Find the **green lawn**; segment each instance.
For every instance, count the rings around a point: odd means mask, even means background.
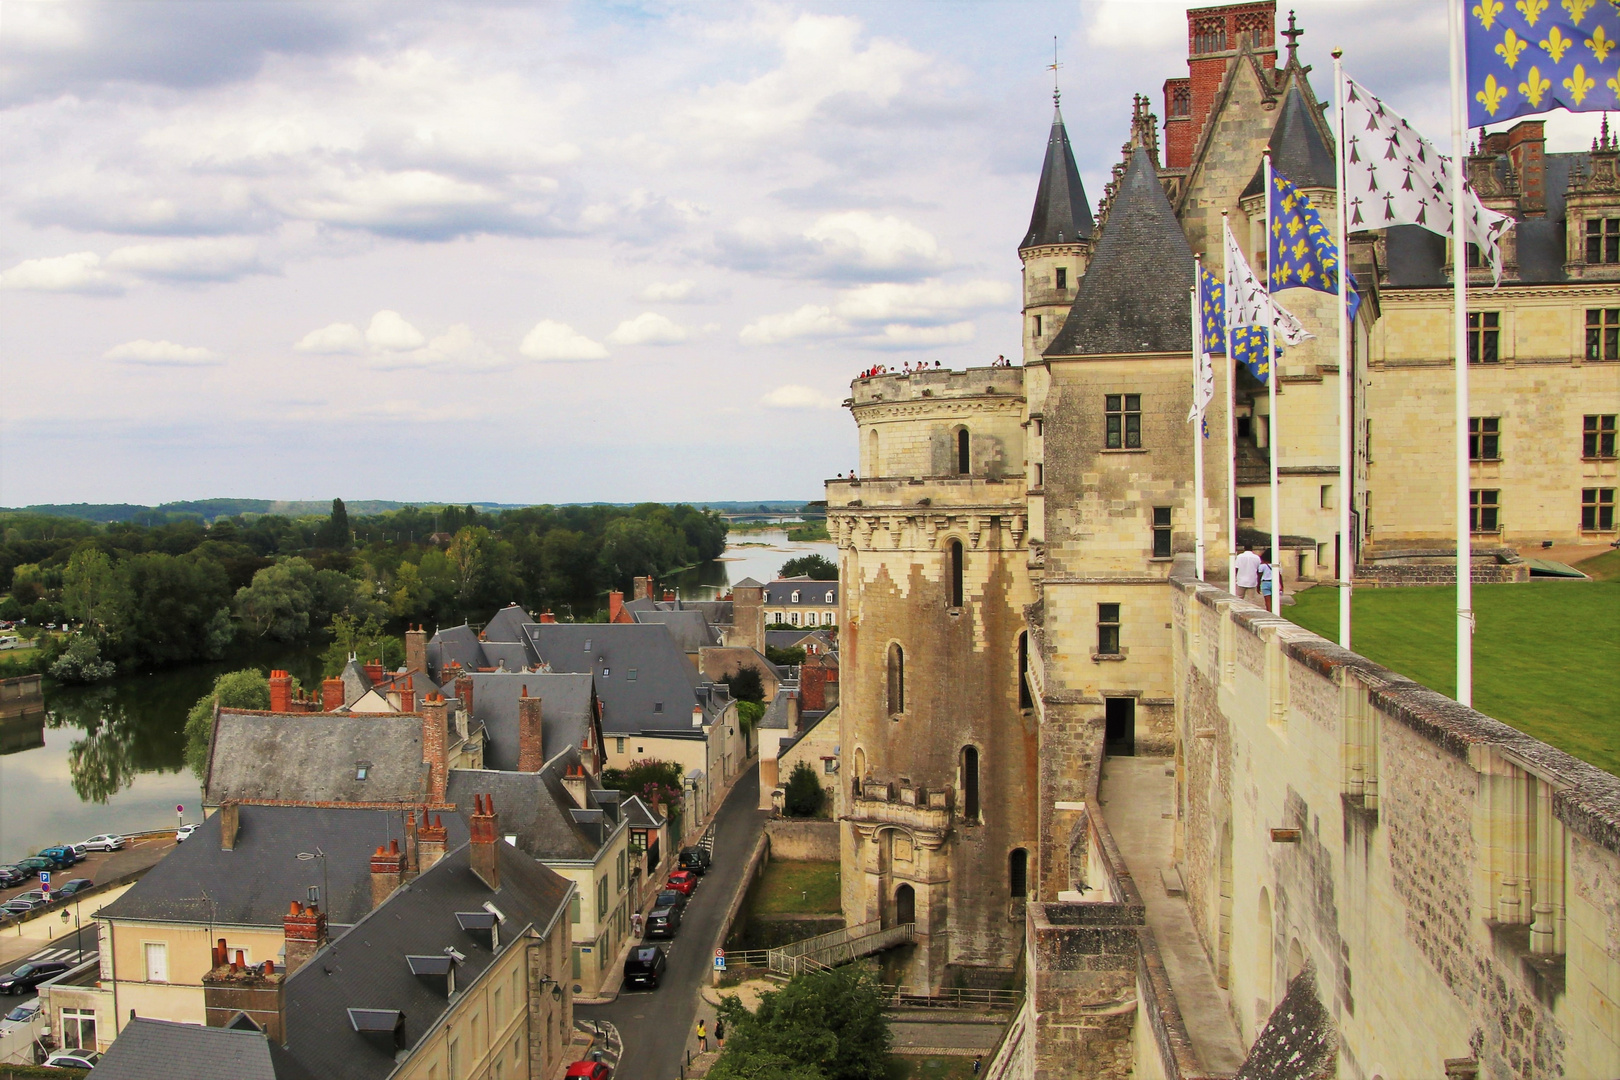
[[[802,862],[773,860],[767,863],[754,897],[752,910],[756,914],[836,914],[840,912],[839,864],[832,862]]]
[[[890,1054],[886,1064],[886,1080],[972,1080],[972,1057],[958,1056],[913,1056]]]
[[[1475,585],[1474,704],[1479,710],[1609,772],[1620,775],[1620,580],[1584,581],[1535,580],[1521,585]],[[1455,588],[1439,586],[1356,590],[1354,597],[1354,651],[1447,695],[1455,694]],[[1297,604],[1282,610],[1291,620],[1331,640],[1338,640],[1338,590],[1318,587],[1298,593]],[[1620,562],[1620,552],[1592,559],[1583,570],[1610,570],[1607,561]]]

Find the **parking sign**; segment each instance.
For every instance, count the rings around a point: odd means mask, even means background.
[[[39,878],[42,892],[46,894],[50,893],[51,872],[42,870],[39,874]]]

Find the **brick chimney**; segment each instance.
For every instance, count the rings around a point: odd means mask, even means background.
[[[297,970],[327,943],[327,916],[318,905],[305,906],[293,900],[284,921],[285,967],[289,976]]]
[[[1242,42],[1246,38],[1263,70],[1273,70],[1277,59],[1274,0],[1188,10],[1188,78],[1169,80],[1164,84],[1165,108],[1165,166],[1171,168],[1185,168],[1191,164],[1191,157],[1212,109],[1216,97]]]
[[[624,597],[622,591],[609,591],[608,597],[609,601],[608,613],[608,623],[618,623],[622,621],[629,621],[625,618],[624,607]]]
[[[322,710],[329,713],[338,711],[345,704],[344,685],[342,679],[333,677],[323,680],[322,687]]]
[[[371,905],[374,910],[403,883],[406,866],[406,855],[400,851],[398,840],[390,840],[388,848],[378,846],[370,861],[371,889]]]
[[[405,669],[409,672],[427,674],[426,652],[427,638],[424,627],[419,625],[407,630],[405,637]]]
[[[539,619],[540,623],[545,624],[553,624],[557,621],[553,612],[549,611],[545,611],[540,614]]]
[[[220,845],[222,850],[229,851],[234,850],[235,843],[239,833],[239,803],[235,800],[227,800],[220,805],[218,812],[220,820]]]
[[[466,673],[458,673],[454,680],[454,693],[461,703],[463,709],[469,717],[473,714],[474,694],[474,681],[471,675]]]
[[[522,690],[518,705],[518,772],[537,773],[544,765],[543,743],[542,698],[529,696],[526,685]]]
[[[291,711],[292,697],[292,678],[288,672],[280,669],[271,671],[269,679],[270,703],[270,711],[277,713],[286,713]]]
[[[663,594],[663,601],[669,603],[675,602],[676,598],[676,594],[674,591],[666,589]]]
[[[222,937],[213,951],[213,965],[202,981],[204,992],[205,1022],[208,1027],[226,1027],[240,1014],[245,1014],[264,1031],[272,1042],[282,1043],[285,1035],[285,1009],[284,986],[287,971],[277,971],[271,959],[252,966],[247,965],[241,950],[236,951],[234,960]]]
[[[423,760],[429,767],[428,801],[437,804],[444,802],[447,783],[447,727],[444,698],[438,695],[428,695],[421,707]]]
[[[470,821],[469,861],[471,868],[491,891],[500,889],[497,845],[500,841],[498,819],[493,808],[493,795],[475,795],[475,809]]]
[[[417,707],[414,685],[414,676],[406,675],[404,686],[399,692],[399,710],[403,713],[415,712]]]
[[[374,686],[381,682],[384,674],[383,666],[380,659],[374,659],[364,664],[364,669],[369,682]]]
[[[413,880],[419,873],[418,830],[415,810],[411,810],[406,812],[405,821],[405,880]]]
[[[650,575],[634,578],[634,600],[652,599],[654,591],[654,578]]]
[[[425,807],[423,813],[423,822],[418,831],[418,845],[420,865],[420,872],[425,874],[446,854],[447,833],[439,814],[433,814],[430,825]]]

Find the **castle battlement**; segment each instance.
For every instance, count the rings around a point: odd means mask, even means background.
[[[1017,397],[1023,394],[1023,370],[1017,367],[980,367],[957,371],[946,369],[925,369],[913,372],[891,373],[856,379],[852,385],[851,406],[859,411],[861,406],[885,402],[937,399],[973,399],[1000,395]]]

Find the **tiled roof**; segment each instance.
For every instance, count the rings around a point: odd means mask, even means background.
[[[644,733],[650,735],[701,737],[701,729],[691,726],[692,706],[700,704],[697,673],[667,628],[661,625],[540,623],[525,627],[535,650],[556,671],[594,674],[597,695],[603,706],[602,727],[606,735]]]
[[[1055,109],[1030,225],[1020,245],[1020,249],[1053,244],[1071,243],[1093,236],[1094,222],[1060,111]]]
[[[98,1078],[121,1080],[305,1080],[313,1075],[259,1032],[135,1017],[126,1024],[94,1070]]]
[[[1297,86],[1291,86],[1280,107],[1279,116],[1268,143],[1272,151],[1272,164],[1274,171],[1282,173],[1298,188],[1318,188],[1337,189],[1336,162],[1333,151],[1318,121],[1313,119],[1303,93]],[[1261,193],[1264,181],[1264,167],[1263,162],[1240,197],[1248,198]]]
[[[422,751],[422,718],[416,714],[281,714],[220,709],[211,748],[205,802],[214,806],[230,798],[312,802],[412,802],[425,798],[427,776]],[[357,766],[366,764],[366,779],[357,778]]]
[[[528,696],[542,699],[542,757],[548,760],[570,746],[578,746],[590,726],[592,715],[592,680],[589,674],[547,673],[473,673],[473,718],[484,726],[486,734],[484,761],[487,768],[498,770],[516,770],[518,763],[518,701],[526,688]]]

